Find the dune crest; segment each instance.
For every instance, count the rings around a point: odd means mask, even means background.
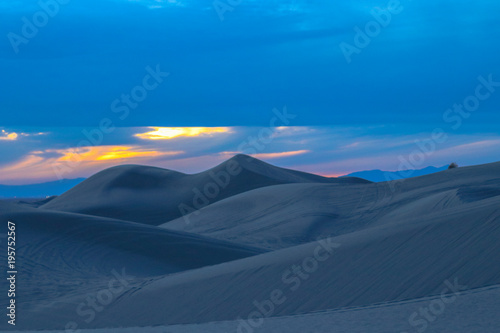
[[[110,168],[97,173],[40,208],[46,209],[85,214],[127,220],[147,224],[158,225],[185,215],[184,210],[195,210],[199,207],[208,205],[237,194],[258,188],[280,184],[301,183],[370,183],[358,178],[329,178],[298,171],[277,167],[246,155],[240,154],[204,172],[190,175],[161,168],[136,165],[125,165]]]

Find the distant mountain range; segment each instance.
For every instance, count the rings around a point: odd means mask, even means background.
[[[365,179],[374,182],[382,182],[390,180],[395,180],[408,178],[421,176],[430,174],[446,170],[448,167],[447,165],[442,167],[437,168],[432,166],[421,169],[398,171],[390,171],[374,170],[355,172],[342,177],[356,177]]]
[[[55,181],[37,184],[21,185],[0,185],[0,198],[44,198],[48,196],[60,195],[83,181],[86,178],[79,178],[77,179],[64,179],[59,181]]]

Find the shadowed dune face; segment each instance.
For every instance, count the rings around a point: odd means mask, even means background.
[[[165,186],[168,186],[169,183],[178,181],[186,177],[186,175],[178,172],[151,167],[131,166],[117,167],[109,169],[99,175],[99,179],[94,180],[102,182],[104,186],[103,191],[112,191],[115,189],[128,189],[134,191],[139,190],[151,190],[160,189]],[[114,174],[116,170],[116,175]]]
[[[457,194],[463,201],[467,202],[471,202],[479,200],[482,200],[494,197],[500,196],[500,187],[488,186],[472,186],[470,187],[463,187],[459,189]]]
[[[257,248],[225,242],[191,234],[163,230],[153,226],[92,216],[36,209],[0,203],[0,219],[16,222],[17,244],[17,254],[20,268],[19,282],[22,286],[17,295],[17,301],[21,303],[35,304],[37,300],[42,301],[65,295],[79,294],[82,290],[92,289],[94,284],[107,279],[115,272],[124,272],[133,277],[130,282],[178,273],[183,271],[235,260],[265,252]],[[7,260],[3,251],[0,255],[0,260]]]
[[[158,225],[184,215],[188,212],[224,199],[253,189],[275,185],[293,183],[370,183],[359,178],[328,178],[302,172],[276,167],[245,155],[237,155],[229,160],[207,171],[192,175],[188,175],[173,171],[158,168],[134,165],[129,165],[114,167],[103,171],[91,177],[40,208],[86,214],[132,221],[147,224]]]

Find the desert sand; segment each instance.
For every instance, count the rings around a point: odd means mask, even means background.
[[[89,178],[62,195],[37,208],[10,202],[0,202],[0,220],[16,222],[18,274],[17,310],[19,314],[15,330],[30,330],[101,332],[473,332],[498,332],[500,298],[500,163],[458,168],[404,180],[374,183],[357,178],[328,178],[276,167],[243,155],[238,156],[205,172],[192,175],[151,167],[131,165],[107,169]],[[209,196],[197,210],[193,198],[210,183],[215,196]],[[195,210],[182,217],[181,205],[191,206]],[[2,320],[1,331],[14,330]],[[2,250],[0,260],[7,261]]]

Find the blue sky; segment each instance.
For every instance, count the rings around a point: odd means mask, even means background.
[[[177,1],[71,0],[27,43],[19,46],[19,53],[15,53],[6,35],[10,32],[21,34],[23,16],[29,19],[41,8],[34,1],[5,1],[1,6],[0,29],[5,35],[1,43],[2,98],[0,104],[3,125],[48,126],[93,125],[110,111],[110,102],[142,81],[145,67],[159,65],[172,75],[122,124],[128,126],[176,126],[267,125],[266,114],[270,108],[286,104],[300,114],[300,125],[371,123],[395,123],[426,124],[430,121],[440,121],[440,114],[450,105],[460,100],[474,88],[477,76],[493,73],[500,77],[499,49],[500,45],[500,2],[493,0],[470,1],[458,0],[400,1],[404,8],[379,35],[348,64],[339,47],[340,42],[352,43],[355,35],[354,26],[362,27],[373,18],[370,12],[376,7],[385,8],[389,1],[270,1],[244,0],[220,20],[210,1],[186,0]],[[493,117],[498,120],[498,98],[489,101],[474,121],[486,123]],[[156,3],[160,8],[149,8]]]
[[[442,128],[462,144],[498,136],[500,90],[491,93],[474,112],[465,116],[450,112],[445,119],[446,111],[475,93],[479,76],[500,82],[500,3],[495,0],[466,1],[462,0],[402,0],[396,7],[394,1],[250,0],[217,3],[219,8],[227,8],[221,17],[212,1],[175,0],[71,0],[59,5],[55,0],[30,1],[17,0],[0,3],[0,69],[1,73],[0,126],[6,133],[50,132],[52,136],[39,136],[40,141],[52,137],[61,140],[71,128],[95,128],[105,118],[111,119],[115,126],[125,128],[194,126],[267,127],[272,116],[271,109],[285,105],[297,116],[289,126],[329,127],[329,134],[336,129],[361,128],[363,133],[339,131],[347,139],[354,141],[366,134],[397,141],[409,136],[427,137],[436,128]],[[374,20],[373,10],[391,13],[390,20],[369,38],[369,43],[352,55],[348,64],[340,44],[355,45],[356,27],[363,31]],[[25,141],[34,137],[20,135],[19,140],[0,140],[3,165],[16,163],[26,157],[18,154],[32,147]],[[123,99],[132,94],[141,95],[141,102],[128,104]],[[36,33],[26,36],[26,23],[35,25]],[[70,146],[81,140],[73,136],[63,144]],[[44,22],[44,8],[55,11]],[[468,163],[480,162],[486,159],[469,157]],[[156,80],[152,72],[167,73]],[[273,148],[277,151],[291,150],[284,146]],[[381,146],[379,151],[387,153],[392,151]],[[331,174],[345,171],[332,168]],[[397,162],[386,167],[396,169]],[[312,151],[318,147],[312,146],[305,149]],[[298,160],[290,165],[307,162]]]

